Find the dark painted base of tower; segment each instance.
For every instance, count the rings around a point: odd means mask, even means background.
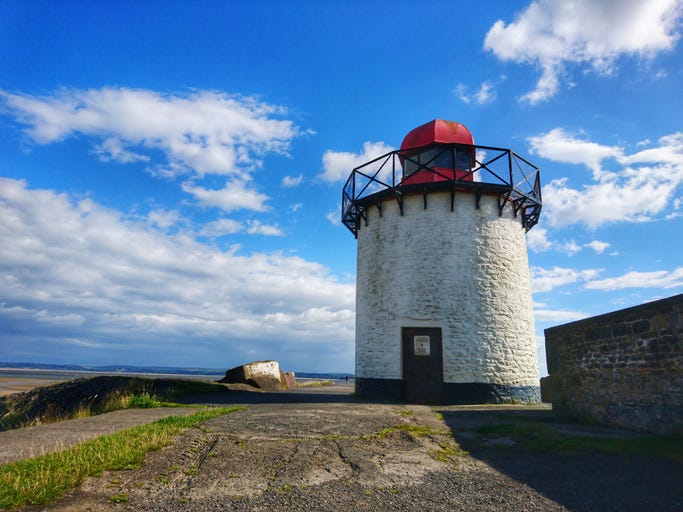
[[[479,383],[443,383],[443,400],[439,404],[448,405],[459,405],[489,403],[537,403],[541,402],[540,386],[512,386],[499,384]],[[399,379],[356,378],[355,389],[355,394],[363,398],[394,402],[403,402],[403,381]]]

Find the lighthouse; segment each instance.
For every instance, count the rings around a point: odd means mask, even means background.
[[[342,192],[342,222],[357,239],[356,322],[355,362],[356,394],[368,398],[434,404],[503,403],[535,403],[540,399],[529,268],[525,235],[538,221],[542,205],[539,169],[509,149],[476,145],[469,129],[460,123],[436,119],[411,130],[397,149],[352,170]]]

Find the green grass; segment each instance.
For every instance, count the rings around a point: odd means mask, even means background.
[[[59,383],[41,389],[0,398],[0,431],[97,415],[118,410],[132,408],[173,407],[182,406],[173,401],[181,396],[202,393],[210,393],[224,391],[225,387],[221,384],[205,381],[178,379],[153,379],[133,377],[129,378],[102,376]],[[98,379],[108,379],[112,385],[106,387],[106,391],[94,391],[88,386]],[[82,394],[82,400],[74,403],[73,395]],[[70,383],[72,388],[67,392],[63,391]],[[36,407],[36,403],[44,403],[45,407]],[[70,396],[71,400],[64,397]]]
[[[407,431],[417,437],[428,435],[438,436],[439,435],[448,435],[450,432],[446,430],[439,430],[428,426],[411,424],[401,424],[394,427],[389,427],[381,430],[373,436],[381,439],[394,432],[401,431]]]
[[[679,462],[683,462],[683,435],[622,438],[580,436],[563,434],[543,425],[533,424],[504,424],[492,426],[483,426],[476,429],[479,433],[511,438],[517,443],[516,447],[534,451],[569,453],[596,452],[612,454],[648,456],[674,459]]]
[[[139,394],[130,396],[128,400],[127,408],[155,408],[160,407],[167,404],[167,403],[160,401],[156,395],[150,395],[147,391]],[[172,403],[168,405],[177,405]]]
[[[94,439],[59,452],[0,466],[0,508],[9,508],[30,505],[42,505],[53,501],[68,491],[79,486],[87,477],[101,475],[104,471],[132,469],[141,464],[147,452],[157,450],[172,443],[173,437],[186,428],[221,415],[244,409],[239,407],[208,408],[187,416],[169,416],[153,422]]]

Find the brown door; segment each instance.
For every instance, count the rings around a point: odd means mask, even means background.
[[[403,397],[406,402],[416,403],[435,404],[441,403],[443,398],[443,370],[442,337],[440,328],[402,328],[403,362]]]

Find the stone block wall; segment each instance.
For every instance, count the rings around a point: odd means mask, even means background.
[[[553,409],[557,414],[580,420],[644,432],[661,433],[683,432],[683,294],[544,330],[549,377],[541,379],[542,401],[553,403]]]

